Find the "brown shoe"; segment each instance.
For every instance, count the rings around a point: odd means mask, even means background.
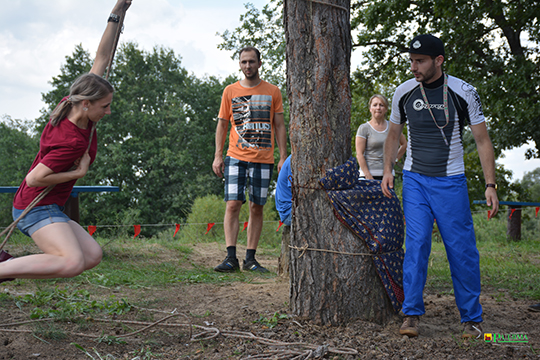
[[[480,323],[471,321],[463,323],[463,329],[462,338],[465,339],[482,339],[483,337],[483,331],[481,326]]]
[[[415,315],[411,315],[413,316],[405,316],[404,319],[403,323],[399,331],[401,335],[405,335],[409,337],[414,337],[418,336],[418,332],[419,316]]]

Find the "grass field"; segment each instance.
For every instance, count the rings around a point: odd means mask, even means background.
[[[44,341],[66,341],[67,333],[62,326],[79,318],[134,316],[137,321],[154,321],[156,316],[151,312],[143,312],[143,308],[160,308],[167,307],[163,296],[171,296],[171,301],[182,301],[184,292],[188,289],[212,289],[240,284],[256,285],[252,288],[256,292],[258,282],[275,278],[273,273],[263,276],[242,272],[231,274],[216,273],[212,269],[215,259],[225,254],[222,230],[219,223],[205,236],[205,223],[193,221],[190,226],[186,226],[174,237],[171,228],[151,238],[138,237],[134,239],[125,228],[97,232],[96,238],[103,248],[104,254],[102,264],[72,279],[31,280],[19,279],[10,283],[9,292],[0,294],[0,306],[6,309],[16,308],[29,319],[55,319],[55,323],[37,324],[32,335]],[[538,238],[538,218],[524,217],[522,240],[518,242],[506,240],[506,218],[504,214],[488,221],[483,213],[474,214],[477,243],[481,258],[481,271],[483,292],[503,305],[517,300],[533,303],[540,301],[540,242]],[[426,292],[430,294],[453,295],[452,284],[444,247],[439,237],[435,233],[429,263]],[[277,223],[269,218],[265,223],[264,235],[257,254],[263,258],[275,259],[279,256],[281,231],[276,233]],[[6,248],[18,256],[40,252],[31,240],[17,232],[9,241]],[[201,254],[194,251],[204,245],[215,250],[211,257],[201,258]],[[83,332],[95,325],[81,318],[77,322],[78,330]],[[110,345],[121,344],[121,340],[105,335],[98,342]],[[214,317],[210,309],[200,313],[189,313],[195,318]],[[240,232],[239,244],[245,246],[245,232]],[[87,343],[84,348],[74,344],[79,350],[94,348]],[[273,315],[261,315],[257,318],[270,320]],[[91,358],[101,358],[97,352],[87,356]],[[133,359],[137,358],[135,350],[129,350]],[[99,351],[111,352],[113,348],[106,348]],[[154,351],[160,346],[154,345],[150,348]],[[153,359],[149,354],[144,358]],[[276,322],[279,314],[275,313]]]
[[[222,229],[217,224],[210,234],[204,235],[204,226],[200,225],[197,229],[187,227],[173,238],[169,230],[151,238],[133,238],[126,234],[118,234],[104,238],[97,236],[97,240],[104,247],[104,259],[98,267],[72,279],[41,280],[42,283],[69,283],[88,282],[105,287],[124,286],[133,288],[148,286],[165,286],[173,282],[194,283],[217,283],[235,281],[249,281],[249,276],[244,275],[228,276],[211,271],[213,264],[203,267],[190,263],[189,258],[193,243],[223,241]],[[540,220],[524,218],[523,240],[519,241],[511,241],[506,239],[506,219],[504,213],[489,221],[483,213],[474,215],[477,243],[481,258],[482,286],[508,292],[513,298],[540,299],[540,239],[537,227]],[[435,234],[429,263],[427,287],[435,291],[452,292],[450,272],[443,243]],[[277,222],[269,221],[265,223],[267,237],[263,236],[258,253],[278,258],[280,250],[279,238],[281,231],[276,233]],[[16,233],[9,241],[9,248],[17,247],[19,256],[38,251],[32,241],[28,238]],[[239,237],[239,244],[245,244],[245,231]],[[181,265],[175,259],[181,253]],[[168,260],[167,254],[176,254]]]

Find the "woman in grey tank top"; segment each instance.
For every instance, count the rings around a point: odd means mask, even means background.
[[[369,110],[372,116],[369,121],[359,126],[356,136],[356,154],[360,169],[360,178],[382,180],[383,174],[383,163],[384,145],[388,132],[389,125],[386,116],[389,106],[388,100],[382,95],[376,94],[371,97],[369,101]],[[396,162],[402,157],[406,150],[407,141],[403,133],[400,138],[400,145],[397,156]]]

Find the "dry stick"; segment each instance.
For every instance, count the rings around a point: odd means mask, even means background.
[[[93,321],[121,323],[128,324],[146,325],[144,328],[118,337],[123,338],[129,337],[147,330],[157,325],[167,327],[190,327],[190,338],[192,342],[213,339],[220,335],[227,337],[235,337],[250,340],[254,340],[264,345],[283,347],[289,347],[294,346],[302,348],[304,350],[292,349],[275,350],[281,353],[280,357],[287,355],[299,355],[294,358],[302,357],[309,354],[320,346],[298,342],[289,343],[281,341],[259,337],[250,332],[234,331],[221,331],[217,328],[194,325],[190,322],[189,324],[173,323],[171,324],[163,322],[173,317],[182,315],[189,319],[186,314],[178,313],[170,315],[152,323],[126,320],[96,319]],[[34,332],[31,330],[24,330],[4,329],[1,327],[20,325],[30,323],[55,320],[51,318],[14,323],[0,325],[0,332],[8,332],[29,333]],[[349,348],[340,348],[328,347],[327,351],[331,353],[346,355],[357,355],[359,351]],[[92,338],[98,338],[102,336],[92,335],[81,333],[70,333],[73,335]],[[204,330],[203,332],[192,336],[191,332],[192,327]],[[264,354],[259,356],[267,356]],[[259,358],[264,359],[264,357]]]
[[[46,189],[35,198],[26,208],[21,215],[0,233],[0,237],[7,233],[6,237],[0,246],[0,250],[2,250],[8,240],[16,227],[19,221],[41,201],[56,185],[49,185]],[[110,56],[106,74],[105,79],[109,80],[108,79],[110,71],[113,61],[116,50],[122,30],[126,9],[124,8],[120,16],[120,17],[113,44],[113,48]],[[92,129],[90,134],[88,147],[87,150],[88,152],[92,143],[92,142],[96,127],[94,122],[92,125]]]

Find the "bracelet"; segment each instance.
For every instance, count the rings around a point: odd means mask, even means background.
[[[119,23],[120,20],[120,16],[113,13],[111,13],[107,21],[108,22],[112,22]]]
[[[495,189],[496,191],[497,189],[497,184],[488,183],[487,185],[486,183],[486,189],[489,187],[491,187]]]

